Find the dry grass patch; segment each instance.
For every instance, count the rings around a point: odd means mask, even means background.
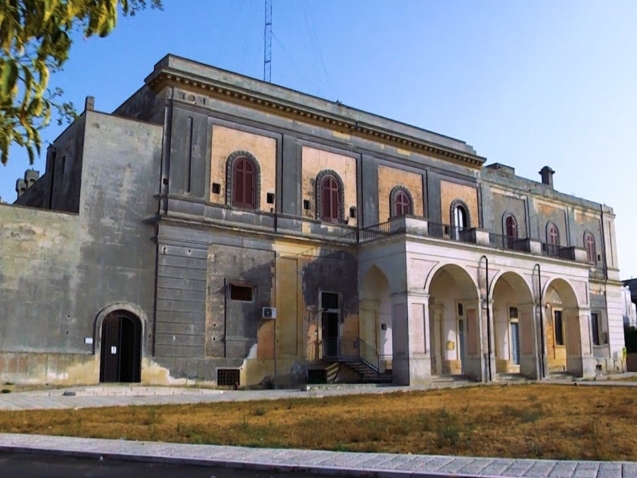
[[[188,443],[301,448],[374,452],[389,452],[527,458],[637,460],[637,391],[631,388],[518,385],[475,387],[434,391],[251,402],[231,402],[210,404],[120,407],[96,409],[0,412],[0,432],[10,432]]]

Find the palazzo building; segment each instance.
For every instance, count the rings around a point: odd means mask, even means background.
[[[290,385],[315,380],[387,381],[414,386],[444,375],[461,375],[477,381],[495,381],[512,373],[539,380],[557,371],[579,377],[622,369],[624,340],[622,302],[613,212],[609,207],[556,191],[551,167],[542,167],[540,182],[519,177],[511,166],[491,164],[463,141],[169,54],[157,63],[141,88],[112,113],[97,112],[88,97],[84,113],[49,146],[44,175],[30,169],[17,184],[18,198],[14,204],[0,204],[0,379],[15,382],[82,384],[104,382],[258,384]]]

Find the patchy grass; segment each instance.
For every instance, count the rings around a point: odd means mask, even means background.
[[[637,390],[623,387],[603,387],[545,386],[544,385],[489,386],[417,392],[251,402],[230,402],[210,404],[119,407],[96,409],[0,412],[0,431],[8,432],[190,443],[201,443],[263,447],[286,447],[369,452],[391,452],[523,458],[618,460],[637,460]]]

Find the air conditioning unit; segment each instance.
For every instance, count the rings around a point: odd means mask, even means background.
[[[272,307],[263,307],[262,310],[262,318],[265,319],[276,319],[276,308]]]

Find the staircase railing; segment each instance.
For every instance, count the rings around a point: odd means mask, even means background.
[[[377,373],[379,373],[380,369],[380,356],[377,350],[372,346],[361,339],[357,337],[356,342],[356,347],[357,351],[358,359],[363,362]]]
[[[345,337],[341,338],[323,338],[322,343],[323,359],[344,360],[342,361],[352,360],[356,360],[364,364],[378,374],[381,372],[381,361],[386,359],[386,355],[381,355],[375,347],[369,344],[358,337]]]

